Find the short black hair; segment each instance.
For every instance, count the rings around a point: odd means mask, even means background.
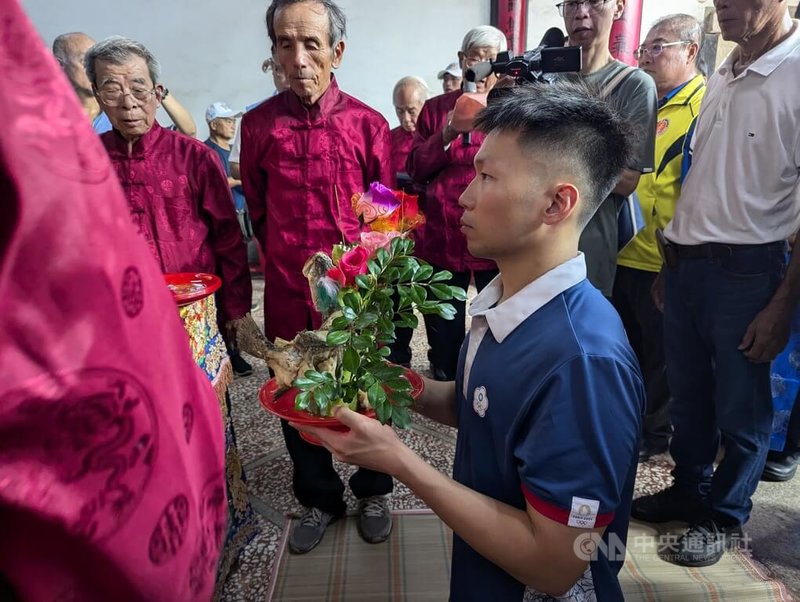
[[[518,143],[522,152],[545,150],[555,160],[566,161],[576,177],[583,202],[578,226],[583,227],[616,185],[623,170],[631,162],[633,131],[630,125],[595,91],[584,84],[568,82],[541,83],[537,82],[518,86],[492,99],[478,117],[476,127],[487,134],[492,132],[519,133]]]
[[[340,7],[332,0],[273,0],[268,8],[265,19],[269,37],[273,45],[277,45],[277,40],[274,25],[274,18],[277,10],[285,7],[303,2],[310,2],[319,4],[325,9],[329,22],[329,44],[332,49],[342,40],[346,37],[346,18],[344,13]]]

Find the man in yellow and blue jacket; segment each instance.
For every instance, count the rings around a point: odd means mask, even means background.
[[[649,292],[663,264],[656,241],[656,229],[663,229],[672,218],[690,158],[684,151],[688,146],[705,90],[705,80],[698,70],[698,60],[702,31],[700,23],[691,15],[677,14],[665,17],[656,22],[637,51],[639,67],[656,81],[659,100],[656,135],[655,170],[641,177],[636,190],[645,220],[645,226],[630,243],[620,251],[612,299],[622,318],[631,343],[640,361],[646,387],[647,405],[639,458],[643,461],[653,455],[667,451],[672,428],[669,413],[669,396],[664,358],[662,317]]]

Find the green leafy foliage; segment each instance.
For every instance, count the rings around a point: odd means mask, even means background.
[[[456,309],[446,301],[467,299],[464,289],[446,284],[453,275],[446,271],[435,272],[432,266],[413,256],[414,242],[406,237],[393,238],[388,249],[379,249],[367,263],[367,274],[356,276],[354,285],[340,289],[337,299],[339,313],[331,322],[326,336],[327,344],[342,347],[342,355],[335,374],[310,370],[292,383],[299,391],[296,400],[296,408],[320,415],[330,415],[336,405],[345,404],[354,409],[361,408],[365,398],[380,422],[404,428],[410,424],[410,409],[413,404],[410,382],[404,377],[404,368],[386,363],[386,358],[390,353],[389,344],[395,340],[395,330],[399,327],[417,328],[418,320],[415,311],[424,314],[435,314],[447,319],[453,319]],[[342,253],[347,249],[339,248],[335,253]],[[393,296],[399,301],[395,307]]]

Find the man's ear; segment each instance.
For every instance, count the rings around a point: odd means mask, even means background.
[[[616,4],[615,9],[613,20],[615,21],[621,18],[625,8],[626,0],[616,0]]]
[[[574,185],[562,183],[555,186],[550,197],[551,201],[544,213],[543,224],[554,226],[566,220],[577,210],[579,199],[579,191]]]
[[[340,67],[345,49],[345,40],[340,40],[334,48],[333,51],[333,56],[332,67],[337,70]]]

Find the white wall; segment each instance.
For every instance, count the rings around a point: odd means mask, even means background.
[[[261,73],[260,64],[270,51],[263,18],[269,0],[138,0],[131,2],[100,0],[22,0],[23,5],[48,46],[57,34],[70,31],[84,31],[98,40],[115,33],[138,39],[150,48],[162,63],[163,81],[192,113],[198,124],[198,137],[205,138],[204,110],[212,101],[225,100],[235,107],[242,107],[270,94],[273,88],[271,78]],[[413,74],[424,77],[436,94],[441,88],[435,74],[448,63],[455,60],[464,33],[473,26],[488,23],[490,18],[490,0],[338,0],[348,17],[348,40],[343,65],[337,74],[341,88],[380,110],[393,128],[397,123],[391,103],[391,89],[400,77]],[[554,6],[556,0],[530,0],[528,28],[529,47],[535,46],[548,26],[564,26]],[[711,0],[644,0],[643,34],[655,18],[672,12],[688,12],[702,18],[703,6]]]
[[[235,107],[242,107],[271,94],[273,87],[271,76],[262,74],[260,65],[269,55],[269,43],[263,18],[270,0],[234,0],[230,2],[215,0],[138,0],[134,2],[99,0],[21,0],[48,47],[58,34],[71,31],[84,31],[98,40],[115,33],[142,41],[158,58],[162,65],[162,80],[191,112],[198,124],[198,137],[205,138],[204,110],[212,102],[223,99]],[[405,75],[420,75],[438,93],[441,89],[435,74],[448,63],[454,61],[464,33],[477,24],[489,23],[490,2],[481,0],[338,0],[348,19],[348,40],[343,64],[336,74],[341,88],[381,111],[393,127],[398,125],[392,105],[391,92],[395,82]]]

